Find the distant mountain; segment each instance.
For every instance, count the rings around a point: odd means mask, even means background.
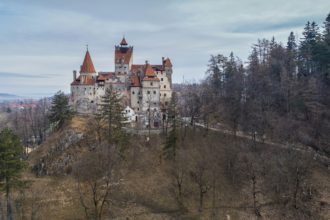
[[[4,93],[0,93],[0,100],[8,100],[19,99],[22,97],[12,94]]]

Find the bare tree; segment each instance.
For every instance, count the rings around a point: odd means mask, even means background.
[[[85,212],[86,219],[102,220],[104,212],[106,207],[110,208],[112,203],[111,196],[111,191],[118,187],[120,179],[115,167],[117,166],[119,159],[118,155],[113,148],[109,150],[109,146],[102,146],[102,148],[98,148],[97,150],[92,152],[86,153],[82,160],[77,163],[74,168],[74,174],[77,180],[77,189],[79,194],[80,202]]]

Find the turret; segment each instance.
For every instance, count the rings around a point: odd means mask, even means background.
[[[88,47],[87,49],[83,63],[81,66],[80,73],[80,83],[83,84],[94,84],[95,82],[96,77],[96,73],[91,56],[89,52]]]
[[[127,41],[126,41],[125,37],[123,37],[119,45],[115,46],[115,70],[116,74],[127,74],[130,72],[132,63],[133,63],[133,47],[128,45]]]

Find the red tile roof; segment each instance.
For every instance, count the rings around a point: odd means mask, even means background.
[[[136,75],[134,73],[131,77],[131,87],[141,87],[141,85],[139,77]]]
[[[146,81],[160,81],[159,78],[155,77],[156,78],[152,78],[144,77],[143,80]]]
[[[71,85],[71,86],[76,85],[80,85],[80,81],[76,80],[72,82]]]
[[[114,72],[99,72],[98,75],[98,80],[101,81],[111,79],[114,77]]]
[[[87,49],[83,63],[83,65],[81,67],[80,73],[96,73],[91,57],[89,52]]]
[[[167,67],[172,67],[172,64],[169,58],[166,58],[164,62],[164,66]]]
[[[123,37],[121,42],[120,45],[128,45],[128,43],[126,41],[125,37]]]
[[[98,76],[98,80],[101,81],[105,81],[106,80],[105,76],[101,74],[101,75]]]
[[[124,48],[123,48],[116,46],[115,51],[115,62],[116,64],[120,64],[122,59],[123,59],[123,63],[125,64],[129,64],[130,61],[132,57],[133,52],[133,48],[132,47]]]
[[[156,77],[156,75],[152,67],[148,62],[145,67],[145,69],[144,76],[149,77]]]
[[[76,79],[76,80],[71,83],[72,86],[87,85],[94,85],[95,83],[95,79],[89,77],[85,77],[85,79],[81,84],[81,75],[80,77]]]
[[[86,77],[82,84],[85,85],[94,85],[95,83],[95,79],[87,77]]]
[[[131,67],[131,71],[134,72],[139,71],[137,70],[143,71],[145,65],[143,64],[133,64]]]

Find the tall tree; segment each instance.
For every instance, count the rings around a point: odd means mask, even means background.
[[[69,122],[72,118],[74,114],[74,113],[69,104],[69,99],[62,91],[58,91],[54,96],[52,99],[52,103],[50,111],[49,119],[52,124],[53,122],[55,129],[61,129],[65,123]]]
[[[285,59],[286,57],[286,65],[285,67],[289,76],[292,77],[296,75],[297,56],[297,47],[296,38],[293,32],[291,32],[288,38],[286,50],[286,54]]]
[[[123,142],[125,140],[124,136],[125,134],[122,129],[124,127],[123,123],[125,119],[123,115],[123,107],[119,93],[111,86],[105,90],[105,95],[101,97],[101,102],[98,107],[98,109],[97,116],[101,118],[104,122],[106,125],[107,132],[107,136],[109,143],[119,144]]]
[[[11,203],[11,192],[12,188],[22,186],[23,182],[20,179],[20,174],[24,167],[25,167],[25,163],[22,159],[22,157],[24,150],[20,142],[19,137],[14,134],[10,129],[6,128],[0,132],[0,189],[5,192],[7,207],[7,220],[13,220],[13,215]]]
[[[177,141],[178,137],[177,130],[177,118],[178,114],[177,109],[177,97],[175,92],[174,91],[171,98],[171,102],[168,111],[168,121],[169,119],[172,126],[171,130],[168,135],[166,139],[166,142],[163,150],[166,157],[166,158],[175,160],[177,152],[177,145],[178,145]]]
[[[315,59],[315,53],[317,53],[317,47],[320,40],[320,36],[319,29],[318,25],[313,21],[314,22],[307,22],[304,29],[303,36],[302,40],[300,44],[300,74],[303,76],[307,76],[313,74],[315,74],[318,66],[317,67],[317,62]]]

